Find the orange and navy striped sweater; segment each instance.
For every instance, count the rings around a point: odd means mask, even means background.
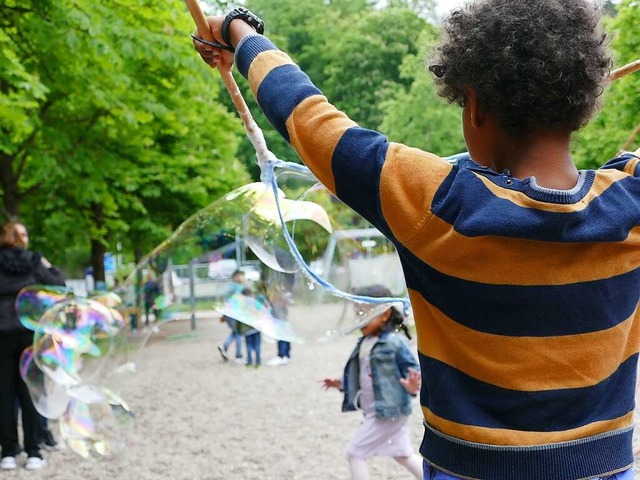
[[[632,444],[634,397],[639,343],[638,306],[640,290],[640,159],[630,154],[614,159],[599,170],[580,171],[578,184],[572,190],[550,190],[537,185],[534,178],[520,180],[482,167],[467,157],[452,165],[433,154],[388,141],[382,134],[362,128],[330,104],[292,60],[261,35],[247,36],[237,48],[236,65],[248,81],[264,113],[322,183],[394,242],[400,255],[415,317],[423,382],[420,398],[426,425],[420,452],[434,466],[463,478],[499,480],[572,480],[595,477],[627,469],[633,463]]]

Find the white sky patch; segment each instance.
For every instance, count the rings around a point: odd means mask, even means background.
[[[466,2],[463,0],[436,0],[436,11],[439,16],[446,16],[451,10],[464,4]]]
[[[461,6],[471,0],[436,0],[436,12],[439,17],[445,16],[453,9],[457,7]],[[604,3],[604,0],[594,0],[595,2],[600,4]],[[613,0],[613,3],[617,4],[621,0]]]

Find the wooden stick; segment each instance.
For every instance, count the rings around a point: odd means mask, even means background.
[[[211,42],[214,41],[214,38],[206,18],[197,1],[198,0],[184,0],[201,36],[206,40]]]
[[[609,81],[614,81],[619,79],[627,75],[635,72],[640,70],[640,59],[637,60],[617,69],[612,72],[609,77]]]
[[[620,149],[620,153],[626,151],[631,145],[636,136],[640,133],[640,124],[638,124],[633,131],[624,144]]]
[[[610,74],[609,79],[610,81],[614,81],[623,77],[627,75],[635,72],[640,70],[640,59],[637,60],[615,70]],[[633,142],[635,138],[640,132],[640,124],[638,124],[620,149],[619,153],[625,152],[630,147]]]
[[[275,155],[269,151],[262,130],[257,126],[233,76],[231,71],[225,71],[218,69],[227,90],[242,120],[249,139],[251,142],[256,152],[259,165],[262,168],[265,162],[275,159]],[[206,18],[199,5],[197,0],[184,0],[202,38],[208,41],[216,41],[213,36]]]

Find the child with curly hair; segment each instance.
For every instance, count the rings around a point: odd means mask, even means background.
[[[420,383],[419,367],[406,340],[396,332],[401,329],[411,339],[403,315],[393,305],[373,318],[361,328],[362,334],[345,367],[343,378],[324,378],[323,389],[336,388],[345,393],[341,411],[362,410],[364,418],[355,436],[347,449],[351,478],[355,480],[367,480],[369,476],[365,459],[374,456],[388,456],[407,469],[419,480],[423,478],[422,462],[411,447],[409,421],[412,397],[419,393]],[[391,292],[384,286],[374,285],[355,292],[359,295],[374,297],[392,297]]]
[[[295,63],[240,15],[208,18],[214,39],[234,50],[238,70],[246,76],[261,108],[314,174],[335,194],[384,233],[397,246],[415,315],[422,380],[420,399],[426,428],[420,451],[425,460],[425,479],[462,478],[505,480],[631,478],[634,396],[640,333],[640,157],[629,152],[613,159],[597,170],[577,170],[570,149],[571,135],[590,119],[603,92],[611,62],[601,27],[599,6],[588,0],[477,0],[453,12],[445,22],[442,42],[430,68],[444,97],[462,106],[462,126],[469,153],[451,164],[436,155],[390,141],[380,133],[362,128],[330,104]],[[229,51],[195,42],[203,59],[212,66],[229,70],[235,58]]]

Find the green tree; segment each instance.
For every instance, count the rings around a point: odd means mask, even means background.
[[[636,73],[613,82],[605,94],[603,106],[598,116],[586,127],[576,135],[574,147],[574,157],[581,168],[596,168],[608,159],[614,156],[626,142],[630,135],[640,123],[638,100],[640,96],[640,74]],[[640,51],[640,38],[637,27],[640,23],[640,3],[636,0],[624,0],[617,5],[617,15],[608,21],[607,28],[612,35],[612,46],[616,66],[622,66],[637,59]],[[628,148],[634,150],[640,147],[640,143],[637,138]]]
[[[439,155],[448,155],[461,152],[466,150],[460,120],[460,108],[454,105],[450,105],[437,95],[435,83],[426,70],[424,59],[436,40],[436,29],[428,23],[420,36],[421,51],[417,54],[406,56],[400,69],[402,78],[409,84],[408,88],[399,89],[386,101],[381,104],[385,117],[380,127],[392,140],[433,152]]]
[[[400,75],[400,66],[405,56],[418,53],[418,37],[427,22],[410,9],[400,9],[370,10],[335,21],[331,33],[319,47],[317,60],[324,64],[322,90],[333,103],[365,128],[379,128],[383,118],[381,103],[390,93],[401,86],[407,86],[405,81]]]
[[[397,8],[397,7],[410,9],[426,19],[434,20],[436,16],[435,9],[436,4],[435,0],[387,0],[385,3],[391,8]]]
[[[247,180],[245,170],[235,157],[240,131],[239,122],[214,100],[219,95],[209,69],[194,54],[188,34],[194,29],[182,1],[174,0],[160,4],[133,0],[107,1],[72,0],[7,2],[0,6],[1,18],[0,47],[3,51],[0,78],[0,113],[13,112],[0,118],[0,179],[5,217],[20,217],[42,229],[37,235],[45,246],[61,254],[68,239],[90,245],[92,262],[99,280],[102,275],[102,254],[117,241],[139,254],[160,240],[195,209],[200,208],[225,191]]]

